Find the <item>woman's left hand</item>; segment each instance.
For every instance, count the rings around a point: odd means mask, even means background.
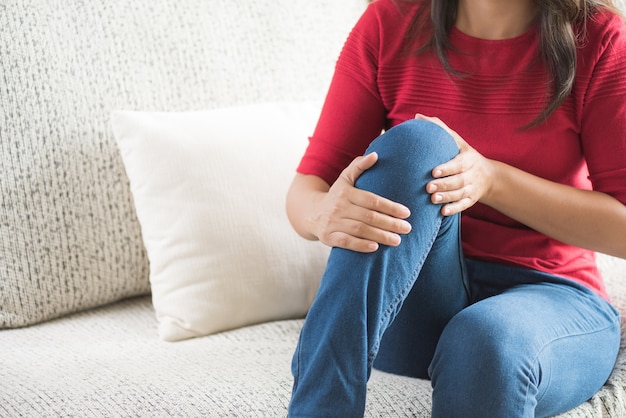
[[[458,134],[437,117],[428,117],[417,113],[415,119],[427,120],[437,124],[447,131],[455,140],[460,150],[459,154],[451,160],[434,168],[432,172],[434,179],[427,184],[426,189],[431,195],[431,201],[436,204],[443,204],[441,212],[446,217],[464,211],[485,197],[489,192],[493,182],[494,167],[491,161],[483,156],[473,148]]]

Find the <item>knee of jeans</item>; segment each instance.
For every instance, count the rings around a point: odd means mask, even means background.
[[[438,165],[448,161],[458,154],[459,150],[453,138],[441,127],[431,122],[422,120],[410,120],[392,128],[373,141],[366,153],[377,152],[378,160],[374,166],[366,171],[357,179],[356,186],[410,206],[420,201],[420,207],[429,203],[429,197],[425,189],[426,183],[432,179],[432,170]],[[433,205],[434,211],[438,213],[438,209]]]
[[[499,386],[503,389],[506,382],[525,380],[529,383],[534,379],[536,372],[532,353],[537,351],[531,346],[533,341],[521,339],[518,330],[506,326],[507,322],[506,318],[469,307],[455,316],[448,324],[442,334],[430,368],[430,372],[434,383],[439,375],[446,376],[451,369],[457,378],[465,378],[465,382],[472,382],[481,381],[485,387],[490,385]]]
[[[463,416],[472,417],[497,416],[528,416],[527,411],[534,411],[540,373],[532,356],[533,350],[527,350],[514,335],[516,330],[507,330],[503,332],[496,322],[502,322],[502,318],[486,317],[472,310],[473,305],[458,313],[446,326],[439,341],[429,369],[433,390],[433,417]]]
[[[438,125],[430,121],[413,119],[404,122],[390,129],[380,136],[370,144],[367,153],[375,151],[379,154],[379,158],[388,158],[394,161],[397,169],[401,163],[409,164],[413,169],[415,165],[422,165],[430,171],[436,166],[449,160],[458,154],[459,150],[456,143],[450,134]]]

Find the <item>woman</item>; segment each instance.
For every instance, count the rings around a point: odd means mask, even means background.
[[[294,384],[289,416],[363,416],[367,383],[372,367],[394,373],[432,379],[434,417],[529,417],[559,414],[587,400],[604,384],[614,365],[620,341],[619,314],[610,304],[594,259],[594,250],[626,259],[626,27],[610,1],[572,0],[478,0],[406,1],[378,0],[372,3],[352,31],[342,51],[318,125],[288,193],[287,212],[295,230],[307,239],[317,239],[333,248],[319,290],[304,325],[293,361]]]

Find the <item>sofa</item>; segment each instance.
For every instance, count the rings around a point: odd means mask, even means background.
[[[292,384],[290,361],[306,311],[314,296],[329,249],[302,239],[291,230],[283,210],[285,191],[314,125],[344,39],[368,3],[364,0],[279,0],[267,3],[224,0],[7,0],[0,3],[0,411],[1,417],[285,417]],[[430,416],[430,382],[374,371],[368,386],[366,417]],[[626,325],[622,325],[622,347],[612,376],[594,397],[562,417],[626,417]],[[598,261],[614,305],[626,315],[626,262],[598,253]]]

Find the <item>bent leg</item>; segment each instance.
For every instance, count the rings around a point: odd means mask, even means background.
[[[405,300],[400,311],[383,335],[378,354],[374,362],[374,368],[387,372],[413,377],[428,378],[428,369],[433,357],[440,335],[450,319],[469,304],[467,278],[461,245],[460,228],[460,216],[444,219],[439,232],[439,238],[435,241],[414,285]]]
[[[412,288],[435,242],[450,242],[446,247],[455,249],[452,254],[458,253],[458,217],[443,218],[440,213],[440,207],[431,203],[425,187],[435,166],[451,159],[459,152],[452,138],[442,129],[433,123],[415,120],[404,123],[393,128],[373,142],[367,152],[377,151],[379,158],[375,166],[363,173],[355,185],[405,205],[412,213],[408,220],[413,228],[398,247],[381,246],[375,253],[360,253],[338,248],[333,248],[316,298],[307,316],[293,360],[294,387],[289,412],[289,416],[363,416],[367,381],[383,334],[394,319]],[[467,295],[459,276],[433,280],[432,284],[449,288],[438,292],[441,296],[453,292],[449,299],[460,305],[441,314],[437,312],[414,312],[416,324],[429,321],[425,315],[444,316],[438,323],[444,323],[467,303]],[[451,263],[459,263],[458,257],[452,259]],[[444,227],[448,222],[454,226]]]
[[[543,282],[516,286],[498,295],[482,300],[464,310],[452,319],[442,334],[432,365],[433,401],[433,417],[543,417],[565,412],[590,398],[605,382],[612,370],[619,347],[620,335],[619,314],[604,300],[589,290],[576,285]]]

